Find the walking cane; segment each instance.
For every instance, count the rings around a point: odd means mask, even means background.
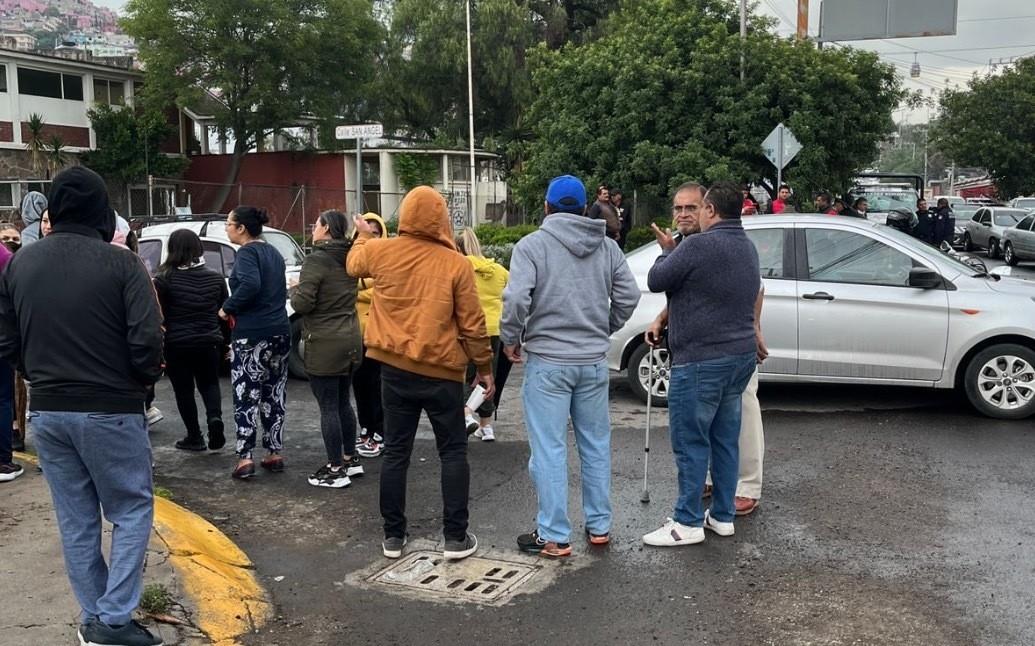
[[[650,496],[648,486],[648,479],[649,457],[652,399],[654,380],[654,357],[655,347],[648,345],[648,372],[646,422],[644,454],[644,471],[643,488],[640,501],[645,504],[650,502]]]

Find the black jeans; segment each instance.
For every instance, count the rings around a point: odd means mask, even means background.
[[[353,455],[356,441],[356,423],[349,397],[350,379],[349,375],[337,376],[319,376],[309,375],[311,389],[317,400],[320,412],[321,430],[329,463],[333,466],[342,466],[344,454]]]
[[[382,365],[382,390],[385,420],[385,446],[380,484],[380,506],[386,537],[403,537],[407,534],[405,513],[407,474],[417,428],[422,410],[426,412],[434,430],[441,464],[441,487],[443,502],[443,532],[446,540],[465,540],[468,524],[468,506],[470,471],[467,456],[467,435],[463,419],[462,383],[427,377]]]
[[[382,364],[376,360],[364,356],[360,365],[354,372],[352,376],[352,387],[355,398],[359,426],[366,429],[369,434],[376,434],[379,438],[384,436],[384,415],[382,405],[381,380],[381,372]]]
[[[200,393],[206,410],[206,421],[222,417],[222,403],[219,379],[219,372],[222,355],[221,348],[217,345],[192,347],[172,346],[166,348],[166,374],[174,390],[177,408],[188,433],[188,437],[200,439],[201,433],[195,396],[195,385]]]
[[[13,458],[13,426],[14,404],[14,383],[15,373],[10,364],[5,359],[0,359],[0,464],[11,463]]]

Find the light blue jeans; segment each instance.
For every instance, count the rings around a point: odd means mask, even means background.
[[[752,353],[674,366],[671,373],[668,400],[670,424],[670,437],[678,473],[678,497],[673,516],[674,520],[686,526],[701,527],[703,523],[702,495],[710,459],[713,487],[711,516],[719,522],[733,522],[735,515],[734,498],[737,484],[739,463],[739,437],[741,425],[742,395],[756,368],[756,353]]]
[[[588,365],[563,365],[551,363],[533,355],[527,355],[522,395],[530,449],[529,471],[538,495],[538,533],[543,540],[564,543],[570,542],[571,526],[567,513],[568,490],[567,441],[568,418],[571,419],[581,463],[582,500],[587,531],[599,535],[609,533],[612,519],[610,496],[611,461],[608,398],[608,370],[605,362]]]
[[[50,488],[62,541],[65,565],[73,591],[82,609],[83,624],[97,617],[108,625],[121,625],[129,622],[140,598],[143,566],[153,522],[153,495],[150,445],[143,411],[139,414],[110,414],[42,411],[31,413],[30,419],[42,469]],[[106,564],[101,550],[102,508],[104,516],[113,526],[110,558]]]

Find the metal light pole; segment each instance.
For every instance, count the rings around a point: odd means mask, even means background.
[[[747,0],[740,0],[740,79],[742,83],[745,81],[745,52],[747,29]]]
[[[476,189],[474,127],[473,94],[472,56],[471,39],[471,1],[467,0],[465,7],[466,11],[466,32],[467,62],[469,123],[470,186],[468,211],[469,225],[473,227],[476,222]]]

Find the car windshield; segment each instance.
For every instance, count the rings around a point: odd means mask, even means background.
[[[853,202],[860,197],[865,198],[868,203],[868,212],[887,212],[896,208],[904,208],[911,211],[915,210],[917,198],[915,193],[911,191],[894,192],[882,190],[864,190],[853,192],[851,197]]]
[[[287,266],[297,266],[302,264],[306,256],[292,237],[282,232],[264,232],[261,237],[279,251],[284,258]]]
[[[1026,216],[1026,213],[997,213],[994,217],[996,226],[1011,227],[1018,223],[1022,219]]]
[[[1029,198],[1025,199],[1020,199],[1016,200],[1013,206],[1016,208],[1027,209],[1035,209],[1035,198]]]

